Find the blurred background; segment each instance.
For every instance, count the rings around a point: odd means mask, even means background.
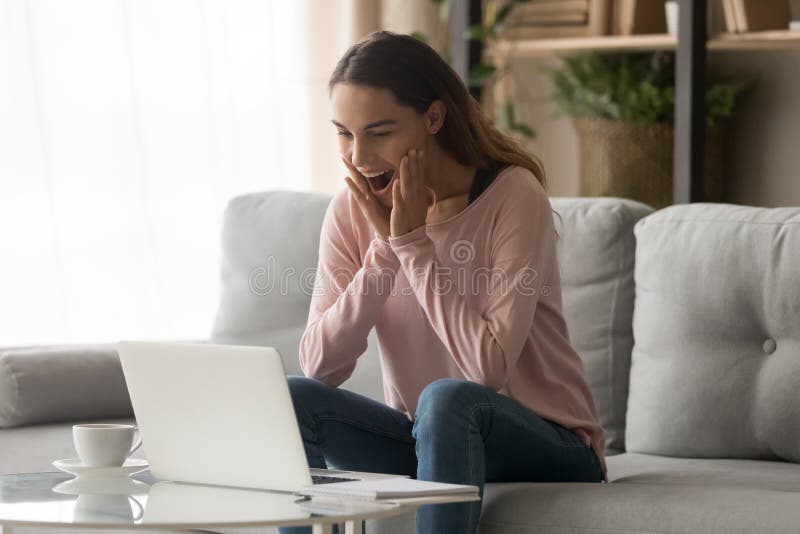
[[[350,45],[378,28],[416,35],[451,59],[453,0],[0,0],[0,305],[0,346],[115,341],[121,338],[207,338],[216,309],[222,213],[230,197],[255,191],[281,189],[331,194],[344,185],[335,130],[331,123],[326,81],[338,59]],[[608,4],[602,28],[597,27],[598,0],[538,1],[568,10],[557,16],[539,6],[533,15],[509,4],[537,4],[532,2],[483,1],[470,35],[482,44],[482,59],[472,62],[472,88],[494,121],[544,160],[552,196],[576,196],[588,193],[581,181],[581,139],[575,121],[582,113],[604,119],[625,120],[625,107],[613,102],[587,110],[575,89],[557,88],[553,71],[568,74],[557,39],[599,39],[640,34],[658,36],[647,45],[631,39],[621,45],[622,52],[645,53],[647,48],[671,50],[663,0],[647,7],[659,18],[655,26],[619,25],[618,16],[636,17],[636,3]],[[752,83],[739,97],[720,98],[727,131],[721,155],[722,187],[718,201],[765,206],[800,205],[800,39],[787,28],[754,41],[761,46],[730,46],[708,54],[709,77]],[[651,94],[653,102],[635,108],[644,115],[656,107],[672,110],[668,89],[641,85],[625,89],[630,98]],[[738,33],[727,16],[725,2],[709,0],[709,33]],[[798,0],[790,1],[784,18],[800,19]],[[594,63],[598,80],[620,66]]]

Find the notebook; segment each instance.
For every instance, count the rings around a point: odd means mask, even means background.
[[[399,477],[395,478],[368,481],[340,482],[321,485],[306,486],[298,493],[309,496],[324,496],[347,497],[378,500],[385,499],[399,499],[438,496],[479,496],[479,487],[474,485],[464,485],[434,482]]]

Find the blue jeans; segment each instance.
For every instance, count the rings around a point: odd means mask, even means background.
[[[602,482],[602,475],[599,461],[593,450],[576,434],[557,424],[542,418],[516,401],[477,383],[465,380],[441,379],[431,383],[421,392],[413,424],[401,412],[361,395],[304,377],[288,376],[288,382],[309,465],[313,468],[328,468],[409,475],[417,479],[479,486],[482,500],[485,482]],[[417,533],[476,533],[483,501],[471,502],[421,506],[416,513]],[[280,529],[281,533],[311,532],[309,527]]]

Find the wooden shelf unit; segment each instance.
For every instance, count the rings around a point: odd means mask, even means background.
[[[623,36],[616,35],[592,37],[548,39],[524,39],[500,41],[488,46],[479,46],[473,57],[502,67],[510,59],[547,56],[552,54],[595,50],[604,52],[674,50],[676,54],[676,82],[674,164],[674,203],[681,203],[702,201],[704,197],[703,186],[705,141],[705,77],[708,51],[764,51],[788,49],[800,49],[800,31],[787,29],[736,34],[722,34],[706,35],[709,0],[680,0],[679,35],[663,34]],[[467,31],[468,25],[465,17],[453,32],[455,44],[464,40],[459,37]],[[481,14],[481,0],[468,0],[470,12]],[[458,71],[463,79],[467,81],[469,69],[465,67]],[[465,2],[455,2],[456,7]]]
[[[608,52],[623,51],[675,50],[677,46],[677,37],[670,34],[649,34],[624,36],[616,35],[589,37],[507,40],[498,41],[484,51],[486,59],[491,62],[497,53],[502,57],[517,58],[536,57],[561,52],[604,51]],[[715,35],[708,40],[707,48],[714,51],[737,50],[770,50],[792,48],[800,49],[800,31],[776,30],[774,31],[752,32],[736,34],[724,33]]]

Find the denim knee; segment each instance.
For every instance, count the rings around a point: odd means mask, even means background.
[[[415,430],[422,425],[432,425],[439,426],[454,423],[460,419],[458,416],[470,413],[474,405],[480,401],[484,393],[482,385],[466,380],[446,378],[433,381],[425,387],[420,395],[417,406],[414,425]]]
[[[323,383],[314,379],[296,375],[287,375],[286,378],[291,397],[297,410],[299,402],[313,398],[323,388],[330,387]]]
[[[322,388],[328,387],[323,383],[303,376],[291,375],[286,375],[287,382],[294,409],[299,423],[301,427],[310,425],[311,421],[310,412],[307,408],[309,404],[313,405]]]

